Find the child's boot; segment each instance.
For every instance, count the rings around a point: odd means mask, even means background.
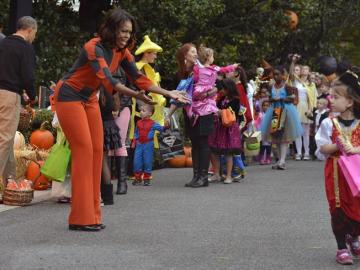
[[[113,197],[113,184],[109,184],[101,183],[101,197],[103,201],[104,205],[112,205],[114,204]]]
[[[146,186],[151,186],[151,173],[144,173],[143,176],[143,185]]]
[[[134,179],[132,184],[135,186],[143,184],[142,183],[142,172],[137,172],[134,174],[135,178],[136,179]]]
[[[116,194],[121,194],[119,195],[126,194],[127,192],[127,157],[123,156],[122,156],[114,158],[116,159],[116,167],[118,175],[117,189]]]

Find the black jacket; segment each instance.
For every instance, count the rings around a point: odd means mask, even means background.
[[[30,99],[34,100],[36,95],[34,87],[35,54],[32,45],[19,36],[13,35],[4,38],[0,43],[0,89],[4,89],[22,95],[24,89],[25,90]]]

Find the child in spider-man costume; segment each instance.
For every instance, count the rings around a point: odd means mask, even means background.
[[[144,186],[150,186],[151,175],[152,169],[153,160],[154,140],[154,133],[157,129],[157,131],[161,132],[166,128],[152,120],[150,118],[154,112],[154,107],[150,105],[143,105],[140,110],[140,114],[141,120],[137,121],[134,135],[134,139],[136,143],[134,158],[134,171],[135,179],[132,185],[139,185],[143,182]]]

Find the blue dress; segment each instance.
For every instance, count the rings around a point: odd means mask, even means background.
[[[282,143],[294,141],[300,136],[302,135],[303,131],[301,124],[295,105],[291,103],[277,101],[272,103],[270,107],[267,110],[265,114],[260,128],[262,135],[262,139],[266,141],[271,141],[274,143]],[[283,133],[279,136],[273,136],[270,131],[271,131],[271,125],[273,117],[274,108],[282,107],[285,114]],[[276,89],[273,85],[271,92],[271,98],[276,99],[276,98],[285,99],[287,96],[287,92],[284,85],[281,89]]]

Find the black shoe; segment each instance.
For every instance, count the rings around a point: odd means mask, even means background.
[[[192,179],[187,183],[186,182],[185,187],[190,187],[197,181],[199,177],[198,172],[194,170],[194,174]]]
[[[69,230],[80,231],[85,231],[94,232],[99,231],[101,230],[100,226],[96,225],[77,225],[69,224]]]
[[[195,188],[205,187],[209,186],[208,175],[208,170],[206,169],[207,170],[203,170],[199,177],[193,183],[189,183],[188,187]]]
[[[102,224],[96,224],[95,226],[99,227],[101,230],[106,228],[106,225]]]

